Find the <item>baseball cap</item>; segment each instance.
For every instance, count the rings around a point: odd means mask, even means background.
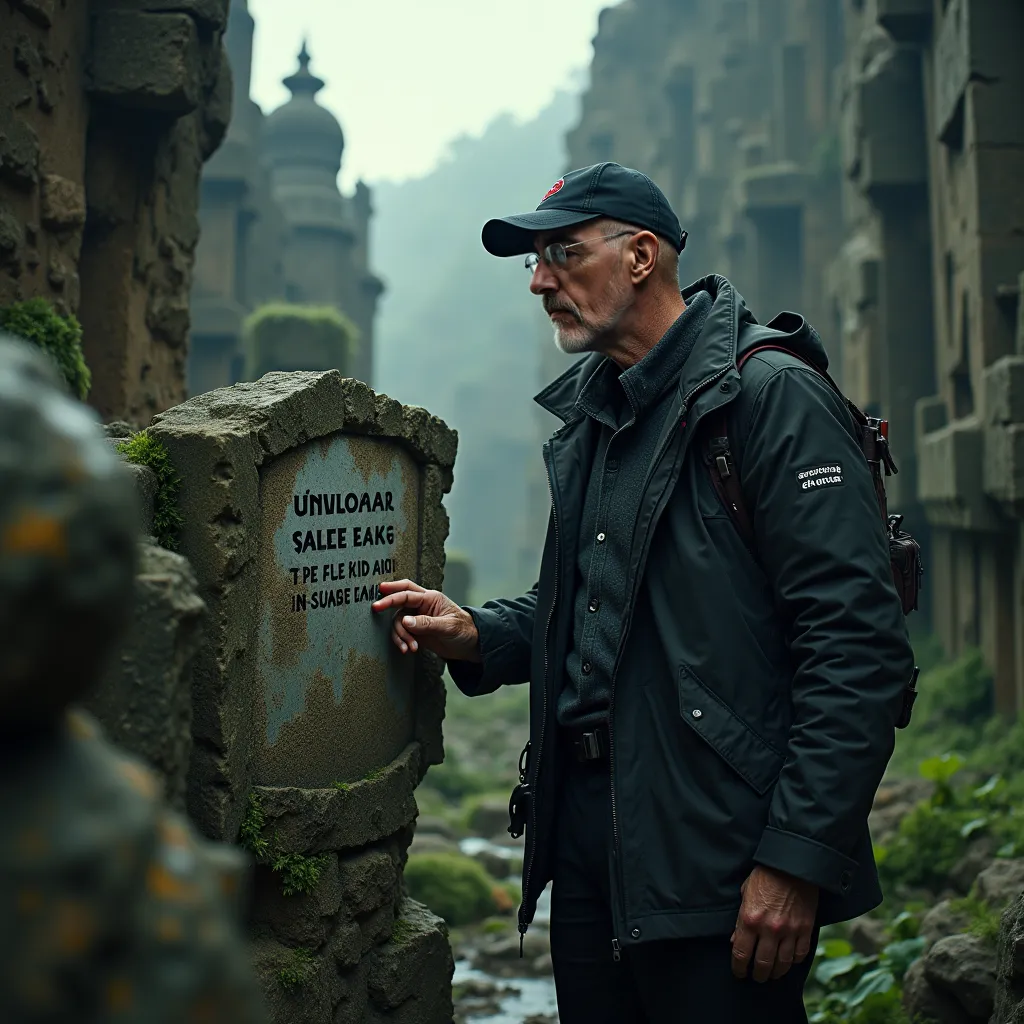
[[[534,237],[537,233],[560,229],[605,217],[647,229],[672,243],[679,253],[684,249],[687,235],[663,192],[646,174],[613,162],[604,162],[569,172],[550,188],[535,211],[491,220],[483,227],[482,240],[487,251],[496,256],[516,256],[534,251]]]

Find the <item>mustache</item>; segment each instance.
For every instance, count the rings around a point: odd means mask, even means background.
[[[543,300],[543,307],[545,311],[549,316],[555,312],[564,312],[572,316],[579,324],[583,325],[583,319],[580,313],[574,306],[552,300],[551,301],[546,296]]]

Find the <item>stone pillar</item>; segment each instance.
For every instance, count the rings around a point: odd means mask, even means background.
[[[390,619],[371,612],[379,581],[407,576],[435,589],[442,585],[447,518],[441,500],[451,487],[457,436],[423,409],[407,408],[336,372],[269,373],[260,380],[200,395],[156,418],[151,431],[166,447],[181,478],[182,548],[194,566],[211,623],[196,662],[193,691],[194,747],[189,782],[189,814],[210,838],[243,842],[257,857],[252,937],[257,968],[275,1024],[384,1021],[450,1024],[452,958],[444,923],[403,896],[402,873],[417,811],[413,791],[429,766],[442,760],[444,692],[440,661],[427,653],[404,659],[389,641]]]

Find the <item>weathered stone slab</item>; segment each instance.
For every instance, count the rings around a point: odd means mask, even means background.
[[[162,777],[170,804],[184,810],[187,775],[192,747],[191,674],[192,662],[201,642],[204,605],[198,594],[194,574],[185,558],[147,542],[140,545],[140,560],[136,580],[136,599],[131,627],[127,630],[119,657],[111,667],[98,690],[85,703],[99,719],[112,742],[145,760]]]
[[[414,821],[417,813],[414,791],[420,777],[421,750],[418,744],[412,744],[391,765],[373,778],[336,788],[316,789],[257,787],[256,791],[269,828],[276,830],[284,850],[308,852],[357,849],[389,837]]]
[[[386,836],[413,819],[412,789],[429,764],[441,761],[444,696],[440,662],[428,654],[402,660],[388,641],[389,623],[369,610],[377,583],[402,573],[429,587],[441,586],[448,522],[441,499],[451,485],[457,435],[423,409],[405,407],[336,372],[269,373],[259,381],[205,393],[155,418],[150,432],[164,444],[181,479],[182,549],[193,564],[212,616],[209,638],[197,660],[194,703],[196,746],[190,778],[190,812],[211,836],[234,840],[252,784],[294,793],[266,804],[289,804],[290,851],[353,848]],[[352,798],[361,808],[351,822],[339,823],[331,808],[349,795],[325,787],[377,776],[385,787],[396,786],[385,807],[365,806],[364,790]],[[395,783],[386,769],[396,759],[419,775],[400,774]],[[419,743],[416,754],[403,760],[402,752],[413,740]]]
[[[259,929],[266,929],[279,941],[290,947],[319,950],[333,930],[334,920],[342,904],[342,888],[337,855],[328,854],[318,883],[311,893],[284,895],[279,874],[261,866],[256,872],[253,905],[253,923]]]
[[[386,1019],[408,1024],[450,1024],[453,1013],[450,984],[454,968],[454,962],[444,922],[418,903],[405,898],[390,941],[371,954],[368,978],[369,994],[375,1009],[388,1012]]]
[[[323,787],[337,781],[355,781],[391,762],[413,738],[413,659],[402,656],[390,639],[390,617],[375,616],[371,609],[380,580],[418,576],[420,477],[409,454],[379,439],[338,435],[291,449],[266,466],[261,474],[262,532],[258,570],[260,620],[256,659],[262,700],[262,737],[256,751],[254,779],[261,785]]]

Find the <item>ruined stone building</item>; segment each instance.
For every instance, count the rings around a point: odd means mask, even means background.
[[[232,0],[226,42],[234,77],[233,118],[224,144],[203,172],[200,217],[203,229],[193,291],[193,324],[189,370],[189,391],[195,394],[245,378],[242,326],[247,313],[271,301],[338,307],[359,327],[360,339],[351,365],[343,369],[360,380],[371,382],[373,371],[373,325],[382,283],[369,269],[368,234],[372,211],[370,190],[360,182],[352,196],[341,195],[337,183],[344,147],[343,132],[335,117],[315,100],[325,83],[310,72],[310,54],[304,44],[297,71],[283,81],[293,95],[289,101],[266,116],[249,96],[255,23],[244,0]]]
[[[784,309],[801,311],[821,333],[838,383],[865,412],[886,416],[900,473],[887,482],[891,506],[926,546],[926,601],[911,625],[936,631],[951,655],[979,645],[996,678],[997,702],[1007,713],[1024,707],[1024,354],[1019,297],[1024,256],[1024,67],[1019,58],[1024,6],[1014,0],[626,0],[602,14],[580,124],[567,136],[567,169],[609,159],[643,169],[662,185],[691,235],[680,273],[685,283],[711,272],[730,277],[762,324]],[[540,547],[548,505],[542,473],[531,497],[533,516],[526,551]],[[545,338],[545,381],[568,363]]]
[[[147,424],[152,415],[185,398],[185,368],[189,323],[188,297],[199,228],[196,212],[201,165],[220,144],[230,115],[230,70],[221,45],[228,0],[171,0],[158,4],[94,0],[9,0],[0,7],[0,306],[42,295],[64,313],[75,312],[83,325],[85,357],[94,378],[89,400],[104,417]]]

